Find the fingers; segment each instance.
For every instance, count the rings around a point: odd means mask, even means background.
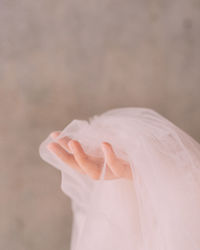
[[[73,168],[77,170],[82,173],[87,174],[93,179],[98,180],[101,174],[103,159],[98,158],[87,155],[84,151],[81,145],[78,141],[72,140],[67,136],[60,138],[57,140],[55,139],[60,135],[61,131],[55,131],[50,135],[56,142],[51,143],[47,146],[49,150],[56,154],[61,160]],[[105,174],[105,179],[110,179],[121,178],[132,179],[132,172],[129,163],[117,157],[111,145],[107,142],[103,142],[101,146],[103,150],[106,164],[107,166]]]
[[[66,136],[66,137],[61,138],[57,140],[58,145],[59,144],[65,149],[69,152],[71,153],[71,150],[68,144],[71,139],[70,138]]]
[[[127,162],[123,160],[118,158],[115,153],[112,147],[109,143],[105,142],[103,142],[102,145],[102,147],[104,154],[106,162],[114,174],[115,175],[119,177],[131,178],[131,171],[128,162]]]
[[[64,163],[68,164],[68,165],[76,170],[77,170],[82,173],[84,173],[84,172],[78,165],[75,160],[73,155],[67,152],[66,151],[62,146],[57,143],[53,142],[47,145],[48,150],[49,150],[54,153],[56,154],[56,156],[60,158]]]
[[[90,158],[84,151],[81,146],[79,142],[74,140],[72,140],[69,142],[69,146],[73,154],[75,159],[81,168],[93,179],[99,179],[101,171],[101,168],[96,164]]]
[[[109,143],[105,142],[102,143],[102,148],[105,155],[106,160],[108,164],[113,165],[117,160],[117,158],[113,149],[112,148],[112,147]]]
[[[68,143],[71,139],[69,137],[65,136],[66,137],[63,137],[57,140],[58,145],[59,144],[65,149],[69,152],[71,152],[70,147],[69,149]],[[50,135],[54,140],[59,136],[61,132],[59,131],[55,131],[50,134]]]
[[[75,169],[79,170],[79,172],[86,173],[93,179],[99,179],[100,173],[100,168],[86,155],[79,142],[70,139],[70,138],[66,136],[64,137],[59,139],[55,142],[48,144],[48,149],[57,155],[61,160],[69,165]],[[60,135],[60,131],[55,131],[50,134],[50,136],[54,139],[55,139]],[[64,151],[66,149],[68,152]],[[73,154],[71,154],[67,153],[69,152]]]
[[[106,162],[114,174],[114,175],[118,176],[119,174],[119,170],[118,168],[120,167],[116,167],[117,163],[117,158],[113,150],[111,145],[108,143],[104,142],[103,144],[102,142],[102,149],[104,153],[105,159]]]

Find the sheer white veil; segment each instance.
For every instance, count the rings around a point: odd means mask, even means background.
[[[144,108],[135,108],[129,107],[110,110],[102,114],[91,117],[89,121],[79,120],[74,120],[66,126],[57,139],[66,136],[79,141],[87,154],[104,157],[100,147],[101,141],[107,141],[111,143],[116,154],[130,163],[133,176],[133,180],[118,179],[112,180],[104,180],[105,163],[102,167],[101,180],[92,180],[87,176],[77,172],[63,162],[45,148],[53,139],[49,137],[41,143],[39,150],[41,157],[47,162],[60,170],[62,174],[61,189],[71,198],[74,216],[72,233],[71,250],[200,250],[200,144],[187,134],[168,120],[153,110]]]

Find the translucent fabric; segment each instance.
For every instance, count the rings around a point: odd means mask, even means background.
[[[100,145],[105,140],[111,144],[117,156],[129,162],[132,170],[133,180],[122,179],[104,180],[104,176],[106,164],[102,164],[102,172],[100,180],[95,180],[76,171],[64,163],[52,153],[48,151],[46,147],[53,139],[49,137],[40,145],[40,155],[47,162],[60,170],[62,174],[61,188],[65,194],[71,198],[74,218],[72,231],[71,250],[200,250],[200,145],[191,137],[168,120],[156,112],[150,109],[129,107],[110,110],[100,115],[96,115],[88,120],[74,120],[66,126],[57,139],[66,136],[79,141],[87,154],[104,157]]]

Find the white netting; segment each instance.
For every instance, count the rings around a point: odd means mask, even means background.
[[[73,234],[71,245],[71,250],[194,250],[200,250],[200,145],[192,138],[165,118],[151,109],[139,108],[122,108],[111,110],[91,118],[87,121],[77,120],[72,121],[61,133],[57,139],[66,136],[79,141],[86,153],[97,156],[103,156],[100,146],[102,141],[109,141],[118,156],[130,162],[133,176],[133,180],[118,179],[110,180],[104,180],[102,175],[102,180],[92,180],[87,176],[77,172],[63,162],[46,149],[46,145],[53,140],[49,136],[40,146],[40,154],[43,159],[60,170],[62,174],[62,190],[71,198],[74,215]],[[106,167],[104,163],[102,170]]]

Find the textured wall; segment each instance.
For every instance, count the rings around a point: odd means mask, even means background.
[[[200,141],[200,97],[200,0],[194,0],[124,0],[64,0],[42,0],[38,1],[24,0],[0,0],[0,110],[1,114],[0,127],[0,171],[0,194],[1,198],[0,209],[0,249],[13,250],[65,250],[69,248],[72,217],[69,199],[63,195],[60,189],[60,175],[58,171],[44,163],[38,156],[38,147],[41,141],[54,129],[63,129],[73,118],[84,119],[93,114],[102,112],[110,108],[126,106],[139,106],[153,108],[167,117],[194,137]]]

